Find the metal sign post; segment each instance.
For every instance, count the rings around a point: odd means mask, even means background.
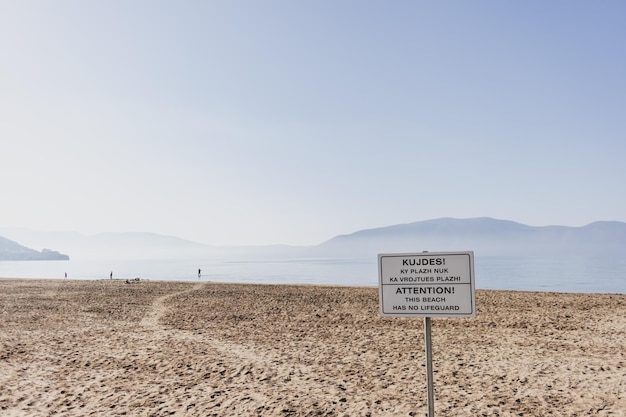
[[[405,317],[424,317],[424,323],[428,417],[434,417],[434,393],[432,355],[431,317],[476,317],[473,251],[466,252],[435,252],[384,254],[378,254],[380,315],[384,316]]]
[[[427,397],[428,417],[434,417],[434,391],[433,378],[432,355],[431,323],[431,317],[425,317],[424,320],[425,347],[426,361],[426,375]]]

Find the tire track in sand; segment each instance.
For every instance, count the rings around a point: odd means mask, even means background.
[[[169,299],[186,293],[200,290],[207,283],[198,283],[189,289],[169,294],[156,298],[153,302],[151,308],[141,322],[142,327],[152,333],[152,341],[159,342],[175,339],[182,341],[194,341],[203,343],[207,348],[216,352],[229,370],[225,378],[231,381],[237,380],[245,382],[239,393],[232,395],[231,401],[249,401],[252,397],[261,404],[269,405],[274,401],[269,397],[261,392],[258,384],[271,380],[275,386],[274,391],[287,394],[295,387],[302,387],[302,394],[306,395],[312,392],[324,392],[333,391],[337,398],[341,397],[341,389],[335,387],[311,366],[299,363],[293,363],[288,359],[267,350],[252,346],[239,344],[235,342],[217,339],[185,330],[168,329],[160,324],[160,320],[170,309],[166,304]],[[246,375],[253,371],[261,375],[259,380],[254,382],[249,380]],[[247,385],[252,382],[252,386]]]
[[[220,393],[216,393],[206,406],[229,409],[230,404],[240,404],[252,401],[270,408],[281,406],[280,395],[276,399],[263,393],[268,383],[273,386],[272,392],[287,395],[295,390],[302,396],[330,394],[337,399],[343,398],[345,388],[321,374],[312,365],[295,362],[279,354],[254,346],[242,344],[213,337],[206,334],[199,334],[186,330],[169,329],[159,323],[170,309],[166,304],[169,299],[186,293],[200,290],[207,283],[199,283],[184,291],[179,291],[156,298],[147,314],[141,321],[141,326],[152,334],[152,341],[159,343],[167,340],[170,345],[179,341],[192,341],[202,343],[207,350],[212,350],[224,372],[223,382],[226,391],[231,391],[225,399]]]
[[[141,325],[146,328],[158,330],[163,328],[159,325],[160,319],[168,312],[168,308],[166,305],[166,301],[170,298],[186,293],[196,291],[203,287],[206,283],[198,283],[188,290],[172,293],[156,298],[153,302],[150,310],[142,320]]]

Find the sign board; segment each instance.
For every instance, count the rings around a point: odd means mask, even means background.
[[[432,252],[397,254],[378,254],[380,314],[384,316],[411,317],[476,317],[475,294],[474,259],[472,250],[465,252]]]

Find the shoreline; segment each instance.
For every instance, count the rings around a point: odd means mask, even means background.
[[[426,409],[423,332],[421,319],[379,317],[378,287],[302,284],[253,284],[180,281],[141,280],[135,285],[125,285],[125,280],[27,279],[0,278],[0,410],[5,416],[48,415],[153,415],[218,416],[409,415],[423,415]],[[532,292],[512,290],[476,290],[477,318],[432,320],[435,410],[441,416],[476,415],[570,416],[575,415],[623,416],[626,409],[626,294]]]
[[[274,283],[270,282],[232,281],[218,281],[190,279],[172,279],[130,278],[68,278],[26,278],[0,277],[0,282],[5,281],[32,281],[51,282],[64,281],[87,282],[113,281],[122,282],[136,280],[142,282],[169,283],[206,284],[229,285],[242,285],[247,286],[251,285],[270,286],[298,286],[321,287],[354,288],[374,288],[378,290],[379,284],[362,285],[352,284],[318,283],[310,283],[306,282],[298,283]],[[626,292],[587,292],[565,291],[558,291],[552,290],[546,291],[522,289],[502,289],[476,288],[476,291],[511,292],[557,294],[603,295],[626,295]]]

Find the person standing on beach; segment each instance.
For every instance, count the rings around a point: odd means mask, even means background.
[[[201,276],[201,269],[198,269],[198,277],[200,280]]]
[[[112,281],[113,274],[112,270],[110,273],[110,278]]]

